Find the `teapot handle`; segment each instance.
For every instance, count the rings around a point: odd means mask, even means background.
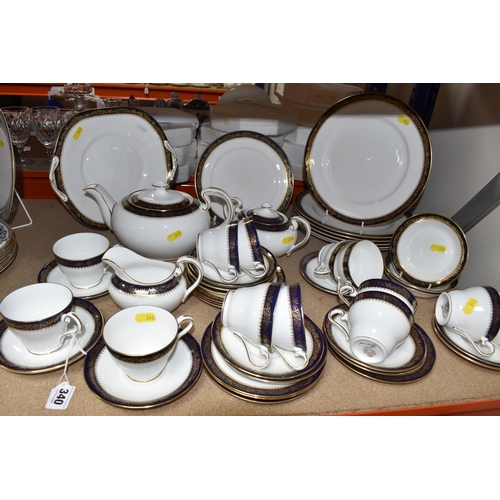
[[[290,248],[286,254],[288,256],[294,251],[300,248],[307,243],[310,237],[311,233],[311,228],[309,222],[301,217],[295,216],[290,218],[290,222],[295,222],[295,226],[300,224],[304,228],[305,234],[303,239],[299,242],[294,245]]]
[[[196,267],[198,271],[198,275],[194,283],[186,290],[184,294],[181,302],[184,303],[194,289],[198,286],[201,281],[203,277],[203,269],[201,263],[196,259],[192,257],[188,256],[182,256],[176,261],[180,269],[180,274],[184,273],[185,267],[184,263],[190,263]]]
[[[226,203],[228,213],[224,223],[229,223],[234,219],[235,215],[235,208],[232,200],[226,192],[218,188],[212,187],[208,187],[201,192],[201,196],[207,205],[201,209],[209,210],[211,206],[210,198],[209,194],[214,194],[223,198]]]
[[[167,188],[169,188],[174,178],[177,171],[178,164],[178,160],[177,155],[174,149],[167,139],[164,142],[164,147],[171,153],[172,157],[172,161],[173,165],[171,170],[166,172],[166,178]]]

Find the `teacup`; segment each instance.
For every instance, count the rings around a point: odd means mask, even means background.
[[[190,331],[194,325],[192,317],[183,315],[176,318],[169,312],[164,309],[153,306],[135,306],[120,311],[110,318],[104,327],[103,340],[113,359],[128,378],[136,382],[149,382],[158,378],[165,369],[176,347],[178,340]],[[182,330],[181,326],[183,322],[189,323]]]
[[[102,261],[102,257],[109,248],[109,241],[105,236],[94,233],[76,233],[59,239],[53,246],[53,253],[56,261],[59,267],[73,287],[79,289],[86,289],[91,288],[99,284],[102,280],[105,273],[105,265]]]
[[[246,217],[241,220],[236,220],[225,223],[217,227],[206,230],[198,235],[196,246],[197,257],[202,263],[215,269],[222,281],[232,283],[236,280],[241,271],[255,278],[262,277],[266,273],[265,262],[256,228],[252,217]]]
[[[307,366],[308,361],[303,311],[299,283],[288,286],[278,283],[264,283],[227,292],[222,307],[222,323],[245,343],[247,342],[261,348],[260,352],[265,359],[263,363],[258,363],[253,360],[248,349],[247,351],[250,362],[257,368],[265,369],[271,361],[271,353],[276,351],[293,370],[300,370]],[[287,357],[282,353],[281,349],[291,351],[303,361],[300,365],[291,364]]]
[[[454,290],[440,294],[436,302],[435,311],[436,320],[439,325],[449,328],[469,341],[476,351],[483,356],[491,356],[495,351],[495,346],[499,346],[494,340],[500,329],[500,297],[498,292],[495,288],[488,286],[477,286],[461,290]]]
[[[65,286],[53,283],[38,283],[17,289],[4,298],[0,305],[0,313],[12,333],[17,337],[30,353],[40,355],[49,354],[58,350],[63,346],[67,337],[78,335],[82,330],[82,324],[80,318],[72,311],[73,303],[73,296],[71,291]]]
[[[360,360],[369,364],[377,364],[382,362],[389,356],[404,342],[409,335],[414,322],[414,316],[410,308],[401,300],[395,296],[386,292],[372,291],[365,291],[359,293],[353,300],[348,312],[336,307],[327,314],[328,320],[343,330],[350,345],[353,355]]]
[[[415,313],[418,306],[418,302],[414,295],[406,288],[404,286],[389,280],[383,279],[368,279],[361,283],[357,289],[349,285],[342,286],[338,292],[340,298],[348,305],[350,305],[350,300],[348,299],[355,297],[358,293],[368,291],[379,291],[388,293],[400,299]]]

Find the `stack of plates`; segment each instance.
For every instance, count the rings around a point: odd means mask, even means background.
[[[433,329],[437,336],[443,343],[447,347],[452,351],[464,359],[476,365],[495,370],[500,370],[500,349],[495,349],[494,353],[490,356],[484,356],[480,354],[460,335],[447,327],[439,325],[434,314],[433,319]]]
[[[367,226],[351,224],[335,218],[326,211],[318,204],[309,191],[303,191],[296,196],[293,208],[295,215],[301,216],[308,221],[311,227],[311,234],[319,239],[328,242],[350,240],[369,240],[376,244],[382,252],[389,249],[392,236],[394,232],[407,217],[402,215],[389,222],[376,225],[371,225]]]
[[[441,293],[456,287],[460,275],[465,267],[468,257],[468,246],[465,234],[462,230],[452,219],[436,214],[427,213],[412,216],[402,223],[396,230],[393,235],[385,265],[386,274],[393,280],[409,288],[417,295],[429,297],[436,297]]]
[[[323,332],[327,340],[329,348],[334,357],[345,366],[356,373],[372,380],[392,384],[402,384],[415,382],[427,376],[434,365],[436,357],[435,349],[431,340],[422,328],[418,325],[414,324],[407,340],[392,353],[386,360],[376,365],[367,364],[361,361],[353,355],[349,344],[346,339],[345,333],[339,328],[328,321],[328,316],[324,317]],[[343,304],[335,307],[347,311],[347,306]]]
[[[0,272],[2,272],[10,266],[14,261],[17,255],[18,251],[18,244],[14,234],[11,228],[8,224],[4,222],[0,222]]]
[[[278,354],[273,353],[271,363],[263,370],[257,369],[250,363],[244,346],[240,339],[236,336],[229,329],[222,326],[221,313],[214,320],[208,327],[204,334],[201,345],[202,356],[204,365],[209,374],[221,389],[238,398],[247,401],[256,403],[269,404],[281,403],[293,400],[307,393],[317,384],[323,373],[328,349],[326,342],[319,328],[305,315],[305,321],[307,345],[307,350],[309,357],[308,365],[303,370],[294,370],[287,365]],[[297,363],[293,353],[288,351],[284,351],[285,355],[290,355],[290,363]],[[251,354],[255,357],[259,357],[259,348],[255,347]],[[248,348],[253,350],[253,345]]]
[[[202,263],[204,275],[199,285],[194,289],[193,294],[206,303],[215,307],[220,308],[228,291],[243,287],[252,286],[267,282],[285,282],[285,275],[281,267],[277,264],[276,259],[271,252],[261,246],[263,255],[266,260],[266,271],[263,276],[257,279],[251,278],[247,275],[241,273],[237,280],[233,283],[221,282],[215,270],[210,267]],[[187,262],[187,281],[191,285],[195,282],[198,276],[198,270],[191,264]],[[196,249],[189,254],[196,258]]]

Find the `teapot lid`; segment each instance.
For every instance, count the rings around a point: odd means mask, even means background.
[[[158,181],[152,184],[153,188],[136,191],[132,193],[124,199],[124,207],[130,211],[146,216],[159,216],[164,217],[184,215],[193,211],[199,207],[200,203],[189,195],[179,191],[169,189],[169,185],[163,181]]]
[[[288,218],[283,214],[272,208],[272,205],[266,202],[258,208],[252,208],[247,211],[247,215],[251,215],[256,223],[266,225],[273,225],[285,223],[288,221]]]

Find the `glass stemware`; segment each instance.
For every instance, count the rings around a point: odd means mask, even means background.
[[[24,148],[30,136],[32,121],[32,115],[29,107],[23,106],[9,106],[2,108],[2,111],[8,126],[12,142],[17,151],[19,157],[17,161],[18,165],[23,166],[34,163],[34,160],[25,158]]]
[[[58,107],[52,106],[31,107],[33,118],[33,130],[37,139],[45,148],[48,156],[52,157],[53,153],[59,133],[66,120],[66,113]]]

